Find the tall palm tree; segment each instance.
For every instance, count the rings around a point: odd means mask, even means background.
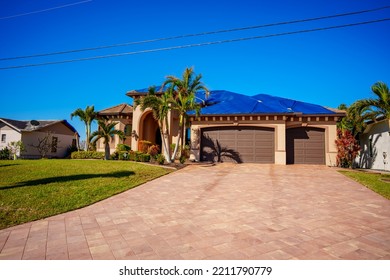
[[[84,122],[85,126],[86,134],[86,145],[85,149],[88,150],[90,149],[91,126],[92,122],[96,119],[97,115],[97,113],[94,108],[94,106],[87,106],[85,110],[83,110],[80,108],[76,109],[75,111],[71,113],[70,117],[71,119],[75,116],[79,117],[80,120]]]
[[[365,99],[358,101],[360,107],[365,108],[371,109],[376,113],[376,117],[382,116],[385,118],[390,119],[390,92],[388,86],[383,82],[379,81],[372,85],[371,89],[374,94],[376,98],[371,98]]]
[[[172,155],[172,160],[174,160],[178,150],[180,139],[181,141],[181,152],[185,151],[184,150],[184,139],[185,135],[184,135],[186,123],[188,118],[187,111],[195,111],[197,117],[198,116],[201,108],[200,104],[196,102],[195,95],[193,92],[188,95],[183,95],[180,91],[176,97],[176,98],[172,100],[172,108],[178,112],[179,116],[179,135],[176,141],[175,149]]]
[[[172,90],[174,102],[172,102],[173,106],[173,109],[177,110],[179,114],[179,134],[177,139],[177,143],[172,157],[174,160],[179,144],[180,139],[181,141],[181,151],[184,152],[184,146],[185,130],[188,117],[186,112],[190,111],[195,110],[198,115],[200,109],[199,105],[195,101],[195,96],[196,92],[204,90],[206,97],[210,94],[208,89],[201,80],[202,74],[196,75],[192,67],[189,68],[186,68],[182,75],[182,79],[174,76],[167,76],[165,81],[162,86],[164,87],[167,86]]]
[[[105,150],[105,160],[108,160],[110,157],[110,148],[109,144],[112,139],[113,139],[115,135],[118,135],[122,140],[124,137],[124,132],[116,129],[115,127],[118,122],[107,123],[99,119],[98,123],[99,129],[91,134],[90,139],[92,144],[95,144],[98,140],[102,138],[104,140]]]
[[[168,114],[171,109],[172,95],[172,91],[169,89],[161,94],[156,94],[156,88],[153,86],[149,87],[148,94],[142,98],[136,99],[134,103],[135,107],[140,106],[141,110],[151,109],[154,119],[157,121],[159,128],[163,146],[165,157],[168,163],[172,162],[170,161],[170,152],[169,133],[169,129]]]

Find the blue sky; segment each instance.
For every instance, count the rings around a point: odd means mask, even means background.
[[[167,75],[180,76],[185,67],[193,66],[196,72],[202,74],[204,83],[212,90],[222,89],[249,95],[264,93],[337,108],[340,103],[350,104],[355,100],[371,96],[370,86],[377,81],[383,81],[390,85],[390,21],[361,26],[215,45],[54,65],[4,70],[0,70],[0,117],[24,120],[35,119],[67,119],[85,137],[83,125],[77,118],[70,121],[70,113],[77,108],[93,105],[99,110],[132,100],[124,95],[129,90],[143,88],[161,83]],[[375,8],[390,5],[390,1],[370,0],[293,0],[257,1],[253,0],[195,1],[119,1],[97,0],[88,1],[74,0],[0,0],[0,57],[2,58],[85,48],[165,37],[302,19]],[[96,51],[20,60],[0,61],[0,68],[8,66],[70,59],[213,41],[257,36],[366,21],[390,17],[390,8],[382,11],[340,18],[214,35],[108,49]]]

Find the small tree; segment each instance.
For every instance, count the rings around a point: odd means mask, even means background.
[[[11,155],[12,155],[14,160],[18,159],[17,158],[17,154],[25,150],[25,147],[22,141],[20,140],[18,141],[14,141],[10,142],[7,146],[9,150]]]
[[[41,156],[41,158],[46,158],[47,155],[51,150],[52,152],[53,148],[57,149],[57,144],[60,142],[56,140],[55,144],[54,142],[53,144],[53,138],[51,132],[47,132],[45,136],[42,138],[38,137],[38,141],[37,145],[30,145],[35,148],[36,148]]]
[[[353,168],[353,163],[358,154],[360,150],[360,146],[352,133],[348,130],[344,130],[338,129],[337,132],[337,138],[335,141],[335,143],[337,147],[337,166],[345,168]]]

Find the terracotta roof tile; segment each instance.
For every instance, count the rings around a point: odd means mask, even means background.
[[[132,114],[133,110],[133,107],[125,103],[108,108],[104,109],[98,112],[99,115],[128,115]]]

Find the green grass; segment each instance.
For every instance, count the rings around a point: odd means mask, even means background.
[[[28,160],[6,161],[0,160],[0,229],[62,213],[89,205],[171,172],[171,170],[156,166],[152,166],[133,162],[92,160]]]
[[[377,173],[373,173],[358,171],[351,171],[341,170],[339,172],[353,179],[358,182],[377,193],[390,200],[390,175],[381,174]]]

